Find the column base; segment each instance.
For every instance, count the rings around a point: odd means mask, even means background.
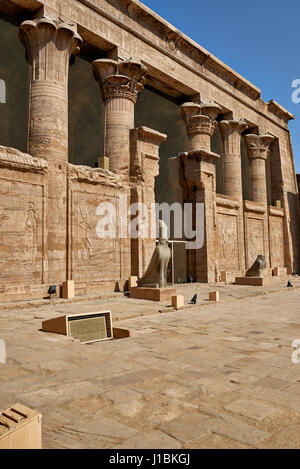
[[[164,288],[142,287],[133,287],[135,288],[130,288],[130,298],[135,299],[141,299],[153,301],[171,301],[172,296],[176,296],[176,289],[174,288]]]
[[[271,278],[269,277],[236,277],[235,281],[236,285],[255,286],[264,286],[269,284],[271,280]]]

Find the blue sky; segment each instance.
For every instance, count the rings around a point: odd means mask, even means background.
[[[295,115],[295,120],[290,122],[290,127],[296,167],[296,171],[300,173],[300,104],[293,104],[291,97],[293,90],[291,86],[293,80],[300,78],[300,0],[253,0],[246,2],[239,0],[215,0],[211,1],[195,0],[143,0],[143,3],[183,32],[261,89],[262,93],[262,98],[266,101],[273,99]]]

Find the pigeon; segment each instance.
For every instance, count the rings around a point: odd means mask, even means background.
[[[197,302],[197,294],[195,294],[190,302],[190,304],[196,304]]]
[[[293,286],[294,285],[290,282],[292,281],[288,281],[287,286],[288,288],[292,288]]]

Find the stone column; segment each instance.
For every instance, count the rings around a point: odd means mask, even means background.
[[[131,162],[130,175],[131,197],[131,204],[142,204],[146,208],[145,213],[140,210],[144,217],[148,225],[147,234],[145,233],[143,237],[137,238],[133,236],[131,240],[131,275],[142,277],[147,269],[156,245],[155,237],[151,237],[155,229],[155,220],[152,220],[152,204],[155,204],[155,179],[159,174],[159,150],[161,143],[167,139],[167,135],[158,132],[152,129],[145,127],[140,127],[130,132],[131,140]]]
[[[79,52],[79,47],[82,41],[79,35],[69,25],[46,18],[36,20],[24,21],[20,27],[20,39],[26,48],[27,56],[32,68],[31,79],[29,129],[29,152],[32,156],[68,162],[68,76],[70,55]]]
[[[247,127],[246,121],[240,120],[224,120],[219,123],[223,141],[223,169],[224,195],[225,195],[234,199],[240,204],[237,210],[237,234],[236,232],[238,248],[238,270],[241,272],[245,270],[245,255],[244,232],[244,221],[243,198],[242,176],[241,157],[241,134]]]
[[[223,168],[224,186],[224,195],[226,195],[234,198],[240,202],[243,200],[242,179],[241,158],[241,134],[247,127],[246,121],[240,120],[241,121],[233,120],[224,120],[220,122],[220,128],[223,140],[224,149],[223,158],[224,164]]]
[[[256,135],[250,134],[245,137],[248,152],[248,156],[250,164],[251,194],[251,200],[263,206],[264,210],[263,214],[264,252],[257,252],[257,255],[261,254],[265,255],[268,269],[270,267],[270,259],[269,254],[270,250],[269,241],[269,232],[268,209],[267,191],[266,170],[266,160],[268,156],[271,144],[276,138],[269,134],[264,134]],[[250,262],[247,268],[251,267]]]
[[[271,135],[267,134],[255,135],[250,134],[245,137],[248,152],[248,156],[250,164],[251,192],[251,200],[267,207],[267,197],[266,174],[266,161],[270,148],[271,143],[276,139]]]
[[[118,62],[114,60],[106,59],[101,59],[93,62],[93,67],[94,75],[100,86],[101,92],[105,105],[105,145],[104,156],[109,158],[109,166],[110,170],[116,173],[129,176],[130,160],[130,130],[134,129],[134,108],[139,92],[143,90],[145,82],[146,67],[140,63],[132,61],[128,61]]]
[[[28,60],[31,66],[31,81],[30,94],[28,151],[33,156],[48,159],[48,174],[45,186],[45,205],[46,223],[43,249],[47,254],[44,260],[44,266],[46,283],[58,284],[67,278],[67,188],[68,154],[68,75],[70,54],[78,52],[82,40],[75,30],[67,24],[46,17],[22,22],[20,29],[20,39],[25,46]]]
[[[196,281],[201,282],[209,282],[215,280],[216,223],[216,198],[215,175],[215,160],[220,156],[211,152],[211,145],[210,140],[217,125],[216,118],[221,109],[217,104],[211,102],[202,104],[192,103],[185,103],[182,108],[187,127],[190,143],[190,151],[179,155],[183,161],[185,176],[189,190],[189,198],[195,205],[200,203],[204,204],[204,239],[204,243],[203,247],[189,252],[190,264],[194,264],[194,273]]]

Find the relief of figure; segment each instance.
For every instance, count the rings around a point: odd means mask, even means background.
[[[283,265],[284,264],[283,241],[282,230],[281,226],[275,225],[276,226],[273,225],[272,235],[272,239],[271,243],[272,247],[272,257],[274,265],[279,266]]]
[[[220,258],[221,260],[225,260],[226,258],[226,234],[224,229],[223,226],[220,235]]]
[[[36,211],[34,207],[34,202],[29,202],[26,216],[25,225],[25,231],[24,235],[25,241],[25,259],[29,261],[29,262],[33,264],[36,258],[37,250],[37,237],[38,233],[37,220]]]
[[[168,267],[171,257],[171,251],[168,245],[167,232],[165,222],[159,221],[159,240],[158,244],[155,249],[148,268],[146,272],[142,278],[138,282],[138,286],[159,285],[159,288],[167,288],[167,279]]]
[[[258,258],[257,257],[259,252],[263,252],[264,248],[263,243],[263,235],[260,229],[258,230],[256,227],[256,231],[254,228],[250,235],[249,240],[249,263],[254,262],[254,260]]]
[[[88,213],[83,214],[81,210],[80,208],[80,211],[82,220],[80,224],[80,225],[82,232],[82,246],[81,255],[82,259],[91,259],[91,254],[92,244],[90,236],[90,232],[94,229],[95,229],[95,224],[92,224],[88,222]]]

